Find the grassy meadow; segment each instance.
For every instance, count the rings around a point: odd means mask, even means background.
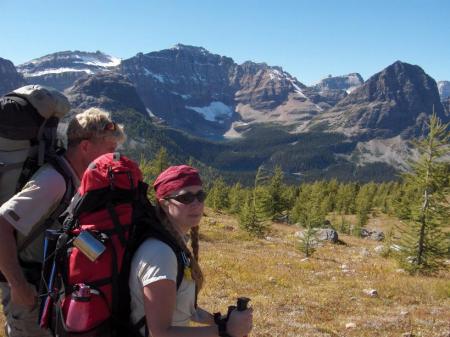
[[[393,259],[380,257],[373,249],[381,243],[340,234],[341,244],[327,244],[321,247],[307,260],[297,248],[297,242],[293,234],[300,228],[279,224],[273,224],[270,233],[263,239],[255,239],[238,229],[237,220],[232,216],[215,213],[208,209],[201,225],[200,262],[207,280],[199,298],[199,304],[207,310],[226,312],[228,305],[234,304],[238,296],[250,297],[254,312],[254,328],[251,337],[288,337],[292,336],[313,337],[376,337],[403,336],[450,337],[450,270],[434,277],[411,276],[401,271]],[[386,230],[396,223],[394,219],[380,215],[369,220],[368,228]],[[379,296],[373,297],[365,294],[365,289],[375,289]]]
[[[273,223],[271,233],[264,239],[253,239],[237,229],[237,222],[233,217],[215,214],[210,210],[202,225],[201,261],[206,277],[206,285],[199,298],[199,304],[211,311],[225,311],[236,297],[244,295],[252,299],[251,303],[254,309],[254,329],[251,335],[256,337],[271,336],[333,337],[338,336],[355,337],[398,336],[408,333],[412,336],[441,337],[450,337],[450,270],[435,277],[410,276],[399,269],[394,260],[381,257],[373,249],[381,243],[340,234],[341,244],[327,244],[320,248],[308,259],[296,248],[297,242],[292,234],[300,228]],[[394,224],[395,220],[382,216],[369,220],[368,228],[386,230]],[[364,293],[364,289],[376,289],[378,297],[370,297]]]

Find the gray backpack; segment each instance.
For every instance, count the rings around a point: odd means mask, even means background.
[[[61,163],[56,131],[59,120],[71,109],[68,99],[62,94],[54,89],[38,85],[26,85],[0,98],[0,206],[20,190],[43,163],[51,163],[54,167],[65,179],[69,191],[69,174]],[[27,241],[18,249],[21,250],[31,242],[37,234],[32,233]],[[68,194],[63,199],[72,198]],[[55,218],[60,214],[56,214],[51,217]],[[58,210],[63,209],[64,204]],[[73,194],[74,190],[69,192]]]

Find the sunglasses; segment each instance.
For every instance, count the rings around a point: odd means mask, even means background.
[[[174,196],[165,197],[164,199],[167,200],[173,199],[183,204],[191,204],[196,199],[200,202],[204,202],[207,196],[206,191],[205,193],[202,189],[196,193],[188,192],[184,193]]]

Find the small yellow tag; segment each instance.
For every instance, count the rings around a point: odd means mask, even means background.
[[[185,267],[184,270],[184,278],[187,280],[192,280],[191,268],[189,267]]]

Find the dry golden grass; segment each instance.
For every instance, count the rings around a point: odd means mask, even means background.
[[[293,233],[299,229],[292,226],[273,224],[271,232],[265,239],[253,239],[238,229],[236,218],[207,210],[207,215],[201,223],[201,262],[206,278],[206,284],[199,297],[199,304],[208,310],[225,312],[228,305],[234,304],[238,296],[250,297],[254,312],[254,328],[251,337],[288,337],[292,336],[313,337],[339,336],[352,337],[400,336],[410,331],[414,336],[431,337],[450,337],[450,271],[444,272],[438,277],[413,277],[399,271],[395,261],[378,256],[372,249],[380,243],[344,235],[340,237],[345,244],[339,245],[328,244],[318,249],[312,258],[306,259],[297,249]],[[396,222],[382,214],[370,220],[368,227],[387,230]],[[373,298],[364,294],[363,289],[377,289],[379,296]],[[346,328],[347,323],[356,323],[356,328]]]
[[[244,295],[252,299],[251,303],[254,308],[254,330],[251,335],[256,337],[269,336],[359,336],[399,336],[410,331],[416,336],[448,336],[450,332],[450,272],[443,273],[437,277],[413,277],[399,271],[395,261],[378,256],[373,248],[381,243],[341,235],[345,245],[326,245],[318,249],[313,257],[305,260],[303,254],[297,250],[293,234],[299,228],[282,225],[272,225],[272,231],[266,239],[255,240],[250,238],[237,229],[236,220],[232,217],[209,212],[202,224],[201,261],[206,277],[206,285],[199,298],[200,304],[211,311],[225,311],[227,306],[233,303],[236,297]],[[396,222],[384,215],[370,220],[368,227],[387,230]],[[363,293],[363,289],[377,289],[379,296],[373,298]],[[346,323],[356,323],[356,328],[346,328]]]

